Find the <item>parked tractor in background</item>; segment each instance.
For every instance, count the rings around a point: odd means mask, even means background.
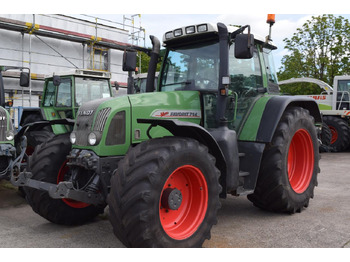
[[[220,198],[226,198],[228,194],[239,196],[247,195],[254,205],[263,209],[278,212],[294,213],[302,211],[313,197],[319,171],[319,160],[317,130],[321,125],[322,119],[316,103],[312,98],[279,95],[276,73],[273,66],[272,51],[277,48],[271,41],[251,34],[249,25],[238,28],[220,23],[216,25],[204,23],[179,28],[165,33],[163,40],[166,52],[159,75],[157,91],[153,92],[156,67],[160,48],[159,40],[151,36],[153,45],[147,80],[146,92],[117,98],[106,98],[85,103],[79,108],[74,128],[70,135],[62,134],[49,139],[32,154],[29,171],[13,174],[12,181],[15,185],[26,186],[27,198],[34,211],[51,222],[68,225],[85,223],[104,211],[105,206],[109,205],[109,216],[116,236],[128,247],[200,247],[205,240],[210,238],[210,230],[217,222],[217,213],[220,207]],[[132,70],[135,59],[125,61]],[[49,156],[56,154],[55,160]],[[275,22],[269,19],[270,26]]]
[[[142,73],[134,76],[134,85],[135,93],[142,93],[146,92],[147,75],[149,75],[146,73]],[[159,72],[156,72],[155,78],[154,89],[155,91],[157,88],[158,78]]]
[[[321,94],[306,95],[315,99],[323,116],[323,121],[328,127],[330,131],[323,127],[322,137],[326,137],[330,136],[329,151],[341,152],[347,150],[350,144],[350,76],[346,75],[342,76],[335,76],[333,80],[333,88],[323,81],[311,78],[293,78],[288,80],[280,81],[279,85],[305,82],[317,84],[320,88],[324,90]],[[329,131],[330,135],[326,135]]]
[[[0,66],[0,179],[9,179],[10,171],[10,167],[13,160],[17,157],[15,142],[14,143],[15,134],[15,130],[13,126],[12,120],[9,113],[5,107],[10,105],[5,101],[5,91],[2,72],[9,71],[17,73],[20,71],[20,77],[19,81],[20,86],[25,87],[29,87],[29,81],[30,73],[28,68],[21,67],[7,66]]]
[[[78,109],[82,103],[96,99],[110,97],[114,96],[110,81],[111,75],[109,72],[102,72],[89,70],[77,69],[66,72],[55,73],[51,76],[45,78],[42,100],[39,108],[24,108],[21,115],[20,122],[20,127],[40,121],[46,121],[64,119],[76,119]],[[58,124],[54,125],[38,125],[31,127],[25,134],[27,137],[27,153],[32,154],[35,147],[54,135],[69,133],[73,126]]]

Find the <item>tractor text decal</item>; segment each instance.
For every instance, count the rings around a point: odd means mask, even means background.
[[[83,111],[79,111],[78,115],[81,116],[91,116],[93,114],[94,110],[85,110]]]
[[[308,96],[311,97],[316,100],[326,100],[326,96],[324,95],[312,95]]]
[[[197,110],[155,110],[151,115],[152,117],[163,118],[201,118],[201,111]]]

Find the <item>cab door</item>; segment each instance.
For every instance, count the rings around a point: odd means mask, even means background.
[[[230,48],[229,55],[229,75],[230,79],[229,92],[229,100],[227,106],[227,119],[229,119],[229,128],[234,130],[239,134],[245,120],[249,114],[250,110],[258,98],[262,96],[266,91],[263,82],[263,77],[260,58],[259,57],[257,48],[255,49],[253,57],[249,59],[236,59],[234,53],[233,43]]]

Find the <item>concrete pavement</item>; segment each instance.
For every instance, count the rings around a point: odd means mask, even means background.
[[[254,207],[246,197],[235,197],[231,196],[222,201],[222,206],[218,216],[218,224],[212,228],[210,240],[204,242],[203,247],[212,248],[228,247],[233,248],[304,248],[322,248],[326,247],[337,248],[350,248],[350,152],[344,153],[321,153],[322,158],[320,163],[321,171],[318,178],[319,184],[315,191],[315,197],[310,202],[309,207],[302,212],[291,215],[279,214],[264,211]],[[0,187],[0,247],[54,247],[104,247],[124,247],[114,235],[108,219],[108,208],[106,208],[105,213],[89,223],[81,226],[61,226],[53,224],[36,214],[32,210],[18,194],[15,189],[1,182]]]

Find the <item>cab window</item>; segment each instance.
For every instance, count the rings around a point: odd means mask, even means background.
[[[59,107],[71,107],[72,105],[71,86],[71,80],[69,79],[63,79],[62,78],[61,83],[58,87],[57,96],[56,106]]]

